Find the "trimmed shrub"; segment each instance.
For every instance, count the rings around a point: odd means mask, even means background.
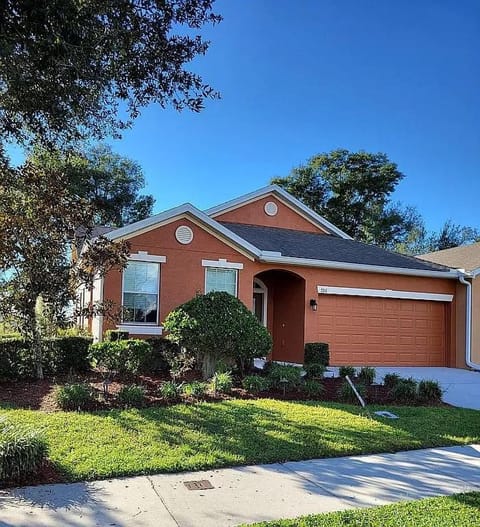
[[[249,375],[244,378],[242,382],[243,388],[252,393],[258,393],[266,391],[270,388],[270,383],[269,378],[258,375]]]
[[[367,386],[372,385],[375,380],[376,376],[376,372],[375,368],[371,367],[362,367],[358,375],[358,378],[361,383]]]
[[[304,369],[306,372],[308,378],[323,378],[324,374],[326,370],[326,366],[320,363],[309,363],[304,365]]]
[[[140,368],[143,373],[168,373],[172,366],[172,358],[177,357],[180,352],[180,349],[178,345],[170,340],[162,337],[152,337],[145,340],[151,345],[151,352],[146,356],[144,361]]]
[[[48,447],[43,435],[40,431],[23,427],[9,423],[7,420],[2,419],[0,422],[0,481],[18,481],[36,472],[42,465],[48,453]]]
[[[164,327],[168,332],[171,339],[189,351],[192,356],[198,357],[202,367],[203,378],[207,379],[217,370],[216,365],[218,361],[228,359],[235,361],[241,375],[251,364],[254,358],[267,356],[272,346],[271,335],[255,316],[240,300],[226,292],[211,292],[205,295],[199,295],[175,309],[165,318]]]
[[[303,389],[308,396],[318,398],[322,396],[325,392],[325,387],[322,382],[312,379],[307,379],[304,384]]]
[[[139,407],[144,405],[146,397],[146,393],[144,388],[139,385],[131,385],[127,386],[122,386],[118,393],[118,399],[120,403],[127,407]]]
[[[272,386],[277,389],[294,389],[299,388],[302,382],[302,371],[299,367],[288,365],[281,365],[273,362],[268,369],[268,374],[267,374]]]
[[[96,366],[104,368],[109,371],[116,371],[120,373],[138,373],[142,366],[149,358],[152,349],[149,343],[144,340],[136,339],[131,339],[127,340],[106,341],[90,345],[90,357]]]
[[[174,401],[179,399],[180,393],[180,389],[179,385],[172,381],[165,381],[160,385],[159,389],[159,393],[162,398],[168,401]]]
[[[401,380],[401,376],[399,374],[393,373],[389,373],[384,376],[383,381],[384,386],[390,389],[391,389]]]
[[[423,380],[418,383],[418,399],[422,402],[440,402],[442,398],[443,391],[440,385],[437,381],[429,380]]]
[[[105,340],[111,342],[112,342],[120,340],[128,340],[129,338],[129,332],[125,330],[107,330],[105,334]]]
[[[349,378],[353,380],[353,378],[355,375],[356,371],[354,367],[352,366],[341,366],[339,369],[339,376],[344,378],[349,375]]]
[[[417,393],[418,386],[416,381],[412,378],[400,378],[390,391],[391,395],[394,400],[399,402],[406,403],[415,403],[417,400],[418,391]]]
[[[81,372],[87,372],[90,368],[89,348],[93,341],[92,337],[71,335],[51,338],[44,341],[45,346],[44,353],[44,368],[46,374],[50,374],[69,373],[70,371]]]
[[[215,393],[229,393],[233,386],[233,381],[232,376],[230,372],[216,372],[210,381],[210,389]]]
[[[82,410],[90,408],[94,404],[95,400],[93,389],[87,384],[82,384],[68,384],[57,388],[55,392],[55,399],[58,405],[64,410]]]
[[[29,351],[27,343],[21,338],[17,337],[5,338],[0,340],[0,378],[6,379],[35,378],[35,369],[34,362]]]
[[[88,350],[93,338],[84,336],[62,336],[43,340],[43,366],[45,375],[68,373],[72,370],[78,372],[86,372],[90,367],[89,354]],[[0,339],[0,378],[7,379],[26,379],[35,378],[35,368],[34,361],[27,342],[19,337]]]
[[[338,391],[338,397],[340,401],[351,403],[359,403],[359,402],[353,390],[348,381],[344,381],[340,387]],[[361,397],[365,400],[366,389],[363,384],[359,384],[354,386]]]
[[[305,365],[313,363],[323,364],[326,367],[328,367],[330,358],[329,351],[329,346],[327,343],[317,342],[312,343],[306,343],[304,350],[304,363]]]
[[[190,397],[197,399],[204,398],[207,392],[208,386],[206,382],[192,381],[194,382],[187,383],[182,386],[182,391],[185,396]]]

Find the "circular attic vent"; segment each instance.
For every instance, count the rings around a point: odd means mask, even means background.
[[[185,225],[182,225],[177,228],[175,232],[175,236],[177,241],[182,244],[189,244],[192,242],[193,238],[193,232],[191,228]]]
[[[264,209],[266,214],[270,216],[274,216],[276,215],[278,211],[278,207],[277,204],[271,201],[270,201],[266,203],[265,204]]]

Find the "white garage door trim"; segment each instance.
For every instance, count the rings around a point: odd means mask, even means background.
[[[385,289],[352,288],[348,287],[339,287],[318,285],[317,290],[318,294],[339,295],[351,296],[374,297],[404,299],[422,300],[445,302],[452,302],[454,295],[445,294],[405,291]]]

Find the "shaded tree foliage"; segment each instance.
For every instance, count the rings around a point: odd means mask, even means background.
[[[116,227],[120,227],[145,218],[151,215],[154,202],[153,196],[139,194],[146,184],[141,166],[137,162],[113,152],[110,146],[101,144],[90,147],[79,153],[73,152],[65,153],[39,148],[35,149],[29,160],[37,166],[59,171],[65,173],[67,182],[72,193],[84,199],[93,207],[95,224]]]
[[[67,316],[65,309],[74,298],[78,287],[84,285],[91,290],[95,277],[104,275],[112,267],[124,266],[128,252],[128,246],[124,243],[117,244],[101,237],[88,243],[85,247],[84,259],[72,259],[72,248],[78,245],[78,227],[82,226],[83,236],[90,231],[93,223],[94,210],[85,200],[71,193],[64,174],[55,170],[40,168],[28,162],[17,168],[12,168],[3,160],[0,167],[2,178],[0,182],[0,314],[16,328],[29,343],[39,379],[43,374],[42,367],[41,332],[45,317],[57,324]],[[39,319],[39,304],[42,308]]]
[[[395,248],[400,252],[412,255],[418,255],[470,244],[476,242],[480,241],[480,230],[473,227],[461,226],[455,223],[451,220],[447,220],[438,232],[429,232],[423,223],[417,228],[412,230],[407,238]]]
[[[157,103],[164,107],[171,105],[178,110],[187,108],[196,112],[202,109],[205,99],[219,96],[198,74],[187,70],[185,66],[196,57],[205,54],[210,44],[198,34],[203,25],[220,22],[221,17],[212,11],[213,0],[73,0],[6,0],[0,3],[0,137],[23,142],[32,138],[46,142],[70,141],[92,136],[99,137],[115,133],[129,125],[140,113],[141,108],[151,103]],[[125,117],[119,117],[120,108]]]
[[[275,178],[271,182],[279,185],[355,239],[387,247],[391,247],[400,242],[416,226],[422,221],[414,207],[404,207],[391,201],[391,195],[404,176],[393,162],[383,153],[351,152],[343,148],[329,152],[315,155],[304,165],[294,168],[287,177]]]

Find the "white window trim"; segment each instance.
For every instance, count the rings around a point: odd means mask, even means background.
[[[317,290],[318,294],[340,295],[351,296],[374,297],[400,299],[424,300],[444,302],[452,302],[454,296],[450,294],[429,293],[425,292],[405,291],[385,289],[352,288],[348,287],[339,287],[318,285]]]
[[[138,261],[156,263],[166,263],[167,259],[166,256],[160,255],[152,255],[145,251],[138,251],[138,253],[130,254],[127,260]]]
[[[132,335],[162,335],[163,331],[163,326],[156,326],[149,324],[144,324],[138,323],[140,324],[120,324],[116,326],[118,330],[128,331]]]
[[[156,322],[124,322],[122,319],[121,326],[129,325],[128,326],[145,328],[152,327],[154,328],[159,327],[160,301],[160,281],[161,269],[160,262],[156,261],[132,258],[132,254],[127,260],[146,262],[147,263],[154,263],[158,265],[157,288],[157,294],[156,292],[157,300],[157,306]],[[124,306],[124,293],[138,294],[142,294],[137,291],[126,291],[124,287],[125,268],[122,272],[122,285],[121,296],[122,306]],[[148,255],[148,253],[143,253],[139,252],[138,254],[141,256],[147,256],[151,257],[155,255]],[[167,257],[158,257],[161,258],[165,258],[165,262]],[[138,332],[138,334],[142,334],[142,332]],[[132,335],[135,332],[131,331]],[[143,293],[146,294],[150,293]]]
[[[239,277],[238,268],[226,268],[228,269],[235,270],[235,277],[236,275],[235,284],[235,297],[238,298],[238,281]],[[207,274],[208,268],[220,268],[222,267],[214,266],[206,266],[205,272],[204,289],[205,294],[209,294],[207,292]]]
[[[211,267],[229,269],[233,269],[242,270],[244,266],[243,263],[228,262],[226,259],[210,260],[203,259],[202,262],[202,266],[205,267]]]
[[[263,324],[266,328],[268,324],[268,309],[267,311],[268,303],[268,289],[264,283],[264,282],[257,278],[254,278],[254,282],[253,293],[259,293],[263,294]],[[254,284],[257,282],[258,286]]]

